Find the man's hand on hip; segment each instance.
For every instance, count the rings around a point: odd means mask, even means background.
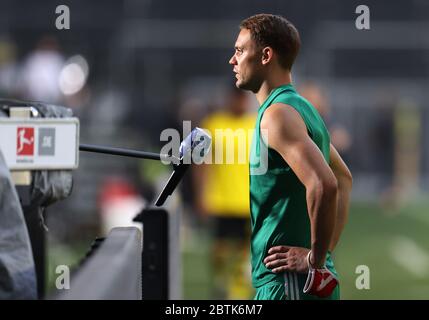
[[[264,261],[265,266],[273,272],[276,273],[287,272],[307,273],[307,279],[303,291],[305,293],[317,296],[321,298],[325,298],[332,294],[338,283],[337,277],[323,265],[322,267],[315,267],[311,265],[310,258],[310,250],[306,248],[283,246],[277,246],[269,249],[268,254]]]
[[[279,273],[287,271],[290,272],[304,273],[308,273],[309,267],[308,269],[307,257],[310,250],[306,248],[299,247],[281,246],[276,246],[269,249],[267,257],[263,260],[266,267],[275,273]]]

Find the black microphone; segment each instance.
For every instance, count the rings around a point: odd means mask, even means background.
[[[162,206],[167,198],[171,195],[181,180],[192,162],[197,163],[201,163],[204,158],[209,152],[211,145],[211,137],[203,130],[197,127],[182,141],[179,149],[180,159],[180,163],[174,167],[174,170],[155,203],[156,206]]]

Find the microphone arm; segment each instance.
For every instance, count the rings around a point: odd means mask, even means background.
[[[190,164],[184,164],[182,163],[177,166],[175,166],[174,170],[170,176],[169,180],[168,181],[161,192],[156,201],[155,204],[158,207],[162,206],[167,198],[171,195],[183,177],[187,169],[189,168]]]
[[[179,149],[180,159],[177,157],[168,155],[135,150],[87,144],[80,144],[79,150],[82,151],[132,157],[155,160],[163,160],[170,161],[173,165],[174,169],[163,189],[154,204],[159,207],[163,205],[166,200],[173,192],[183,177],[191,162],[190,161],[192,155],[195,148],[199,148],[201,152],[197,158],[203,159],[209,151],[211,144],[211,137],[200,128],[195,128],[182,142]],[[176,166],[175,163],[179,163]]]
[[[84,151],[96,153],[101,153],[106,154],[123,156],[155,160],[177,160],[179,163],[179,159],[176,157],[163,154],[154,153],[150,152],[140,151],[129,149],[101,146],[97,145],[85,144],[80,144],[79,149],[80,151]]]

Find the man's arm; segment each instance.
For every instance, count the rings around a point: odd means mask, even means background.
[[[265,111],[261,124],[262,133],[271,148],[275,149],[284,159],[306,188],[306,193],[307,207],[311,225],[311,258],[310,263],[316,268],[323,267],[326,255],[331,243],[335,225],[337,206],[337,179],[318,148],[308,135],[306,126],[300,115],[293,107],[279,103],[273,105]]]
[[[330,166],[337,180],[338,184],[338,193],[337,216],[334,230],[329,250],[332,251],[335,249],[348,218],[349,209],[350,195],[352,188],[352,176],[348,168],[333,145],[331,143],[330,150]]]

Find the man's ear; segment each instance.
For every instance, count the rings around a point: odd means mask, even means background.
[[[267,65],[271,60],[272,62],[274,51],[273,53],[273,49],[270,47],[264,47],[262,50],[262,63],[263,65]]]

